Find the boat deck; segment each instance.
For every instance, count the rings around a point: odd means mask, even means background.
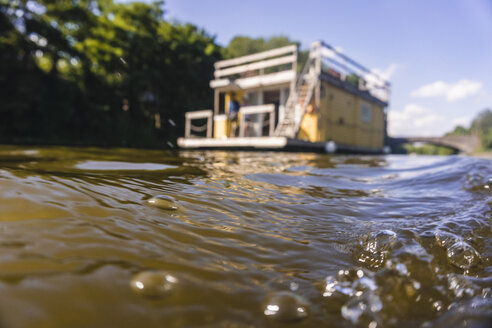
[[[249,150],[266,150],[289,151],[318,152],[337,153],[379,154],[383,153],[383,149],[356,147],[336,144],[332,142],[312,142],[278,136],[272,137],[240,137],[223,139],[209,138],[178,138],[178,146],[183,149],[192,149]]]

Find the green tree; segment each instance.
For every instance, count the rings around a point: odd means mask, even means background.
[[[472,121],[471,125],[471,129],[473,130],[482,131],[484,132],[492,130],[492,109],[485,109],[479,113],[476,118]]]
[[[469,135],[471,132],[469,128],[464,127],[460,125],[457,125],[454,130],[450,132],[446,133],[446,135]]]
[[[273,36],[269,38],[252,38],[245,36],[236,36],[231,40],[229,44],[224,50],[224,58],[232,58],[246,55],[254,53],[268,50],[293,44],[299,45],[299,42],[291,40],[286,36]]]
[[[478,114],[476,118],[472,121],[471,126],[471,130],[479,134],[481,141],[483,150],[488,150],[492,149],[492,111],[489,107],[489,109],[485,109]]]
[[[293,40],[286,36],[281,35],[268,38],[252,38],[240,35],[233,38],[230,42],[228,46],[223,49],[222,53],[225,58],[233,58],[243,56],[254,53],[295,44],[299,49],[301,42]],[[297,68],[298,72],[302,71],[304,66],[307,61],[310,51],[304,50],[298,52]]]
[[[143,146],[161,146],[174,139],[183,131],[184,112],[203,105],[211,106],[212,96],[208,84],[213,75],[213,63],[221,58],[220,47],[216,45],[213,37],[192,25],[171,24],[164,20],[163,2],[149,4],[137,2],[125,4],[115,3],[111,0],[0,0],[0,81],[5,87],[0,89],[0,110],[4,118],[0,123],[0,138],[5,142],[41,142]]]
[[[488,108],[481,111],[474,119],[471,123],[470,128],[467,128],[462,126],[458,126],[452,131],[445,135],[469,135],[473,133],[478,135],[480,138],[483,150],[488,150],[492,149],[492,109]]]

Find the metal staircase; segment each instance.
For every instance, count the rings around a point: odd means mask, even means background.
[[[316,73],[315,62],[315,58],[310,55],[302,72],[297,78],[295,86],[291,92],[285,106],[285,109],[283,119],[279,122],[275,131],[275,136],[283,136],[291,138],[295,138],[297,136],[302,118],[309,103],[313,95],[315,87],[319,80]]]

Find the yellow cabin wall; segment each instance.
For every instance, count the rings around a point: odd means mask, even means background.
[[[373,103],[366,101],[358,96],[345,91],[325,82],[322,82],[323,93],[320,100],[319,115],[320,119],[319,124],[319,141],[326,141],[331,140],[340,144],[360,147],[381,148],[384,146],[384,108]],[[362,121],[362,105],[370,106],[371,118],[369,122]]]
[[[319,141],[318,119],[318,115],[313,112],[311,113],[306,113],[303,117],[300,126],[298,137],[301,140],[309,141],[311,142],[315,142]]]
[[[229,119],[228,119],[226,115],[219,115],[221,116],[216,116],[214,120],[214,138],[218,139],[222,139],[226,138],[230,136],[231,128],[231,123]]]

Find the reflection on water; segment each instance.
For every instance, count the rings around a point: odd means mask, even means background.
[[[489,160],[461,157],[424,157],[392,156],[380,157],[258,152],[179,152],[59,147],[37,148],[2,146],[0,152],[0,326],[5,327],[269,327],[287,326],[292,327],[486,327],[492,320],[492,188],[492,165]]]
[[[83,170],[115,170],[119,171],[130,170],[164,170],[170,168],[175,168],[174,166],[166,165],[151,163],[133,163],[114,161],[86,161],[76,165],[75,168]]]

